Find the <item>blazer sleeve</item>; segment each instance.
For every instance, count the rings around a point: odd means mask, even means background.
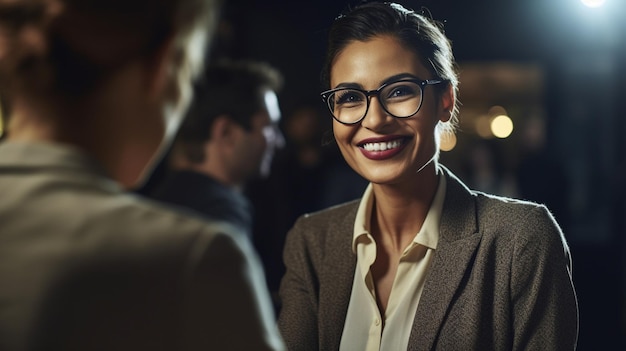
[[[248,242],[234,236],[217,233],[205,235],[199,237],[195,246],[196,251],[191,254],[186,288],[184,325],[181,330],[185,344],[183,350],[285,350],[284,344],[277,328],[273,309],[264,278],[264,274],[257,256]]]
[[[573,284],[570,252],[559,226],[544,206],[538,206],[530,212],[525,225],[519,226],[512,259],[511,290],[513,310],[513,350],[572,350],[576,348],[578,329],[578,314],[577,301]]]
[[[279,293],[282,305],[278,322],[281,333],[289,350],[318,350],[318,286],[313,263],[313,257],[304,235],[307,226],[301,217],[288,233],[284,249],[284,260],[286,268],[286,273],[282,280]]]

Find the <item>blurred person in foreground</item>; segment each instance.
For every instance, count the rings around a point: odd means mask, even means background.
[[[282,77],[276,69],[264,63],[252,61],[235,61],[223,59],[206,67],[202,81],[195,87],[195,98],[180,128],[166,159],[162,179],[156,179],[147,195],[161,201],[181,206],[208,218],[224,220],[242,229],[248,236],[252,235],[254,209],[243,192],[249,181],[258,177],[264,177],[268,175],[275,150],[283,144],[283,137],[278,127],[281,116],[277,95],[282,83]]]
[[[281,280],[275,268],[269,264],[274,261],[272,254],[263,250],[271,238],[271,233],[256,231],[259,213],[245,192],[250,181],[267,178],[274,154],[283,143],[283,137],[278,127],[281,117],[277,94],[282,86],[282,74],[266,63],[256,61],[223,59],[208,66],[201,80],[195,88],[195,98],[168,153],[146,186],[138,191],[157,200],[181,207],[194,214],[211,219],[219,219],[237,226],[255,246],[263,263],[266,279],[275,306],[277,299],[277,285],[270,282]]]
[[[191,81],[199,74],[219,5],[207,0],[0,0],[0,86],[9,108],[7,136],[0,146],[0,350],[283,350],[282,341],[274,325],[269,296],[263,284],[263,274],[249,245],[238,239],[238,230],[224,223],[200,221],[125,192],[139,184],[178,125],[191,97]]]
[[[361,199],[301,217],[289,232],[284,253],[286,268],[280,291],[282,305],[278,324],[290,350],[573,350],[577,344],[578,320],[577,299],[572,281],[570,252],[561,230],[548,210],[542,205],[487,194],[469,189],[437,159],[441,134],[452,129],[457,112],[457,81],[450,44],[439,25],[430,18],[393,3],[367,2],[336,18],[330,30],[324,79],[330,89],[321,93],[333,117],[333,131],[336,142],[346,162],[370,183]]]

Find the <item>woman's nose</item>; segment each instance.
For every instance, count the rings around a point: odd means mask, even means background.
[[[388,124],[394,118],[386,112],[382,106],[378,97],[376,96],[372,96],[368,98],[370,99],[369,107],[364,118],[361,123],[362,127],[372,130],[377,130]]]

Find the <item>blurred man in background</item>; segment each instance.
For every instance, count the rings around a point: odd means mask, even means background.
[[[282,84],[282,77],[276,69],[262,62],[221,60],[207,67],[202,81],[196,86],[195,99],[174,141],[172,148],[165,160],[161,178],[156,174],[145,193],[158,200],[184,207],[204,217],[226,221],[243,229],[248,236],[252,236],[253,208],[243,192],[247,183],[256,177],[268,175],[275,150],[283,145],[283,137],[278,127],[281,116],[277,96]]]

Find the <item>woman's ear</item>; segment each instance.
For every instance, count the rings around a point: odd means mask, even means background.
[[[455,102],[455,98],[454,89],[451,83],[447,83],[445,89],[441,92],[440,101],[440,114],[439,119],[443,122],[448,122],[451,118],[454,112]]]
[[[180,44],[174,34],[162,43],[161,47],[154,54],[150,62],[148,75],[149,79],[148,90],[149,98],[155,102],[162,105],[168,121],[172,122],[181,121],[193,99],[193,76],[188,57],[188,52]]]
[[[172,82],[175,78],[174,76],[176,69],[177,61],[176,57],[177,53],[174,36],[169,36],[148,60],[147,67],[147,91],[152,99],[158,99],[166,95],[171,94]]]
[[[224,145],[226,143],[231,143],[234,139],[236,133],[236,129],[237,125],[233,120],[226,115],[221,115],[215,118],[211,126],[210,136],[210,140],[220,145]]]

